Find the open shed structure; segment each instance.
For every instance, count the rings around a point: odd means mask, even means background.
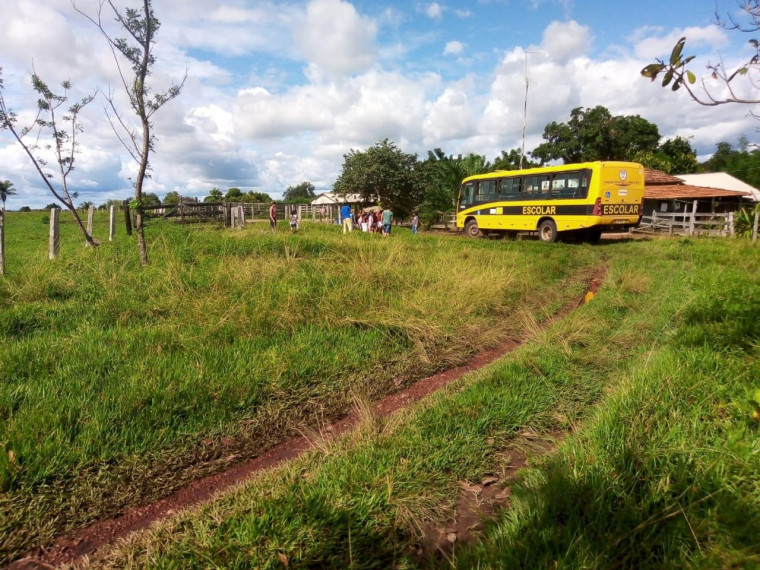
[[[651,216],[654,211],[658,213],[674,213],[690,211],[696,206],[696,213],[721,213],[734,212],[753,201],[753,196],[751,192],[686,183],[681,177],[670,175],[664,172],[652,169],[645,169],[644,216]]]
[[[640,227],[635,231],[689,235],[707,234],[720,235],[734,235],[734,213],[745,206],[753,204],[754,197],[751,192],[687,184],[682,178],[653,169],[645,169],[644,213]]]

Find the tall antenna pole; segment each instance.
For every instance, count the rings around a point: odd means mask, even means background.
[[[524,108],[524,112],[522,134],[522,143],[520,160],[519,167],[521,170],[523,167],[523,161],[525,154],[525,136],[527,120],[527,114],[528,92],[529,87],[528,64],[528,56],[529,52],[527,50],[525,53],[525,60],[524,64],[525,72],[525,87]]]

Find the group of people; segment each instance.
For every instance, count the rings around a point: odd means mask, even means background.
[[[274,202],[272,202],[269,207],[268,213],[269,213],[270,230],[275,233],[277,229],[276,206]],[[290,228],[292,232],[296,232],[298,230],[300,221],[298,215],[297,211],[292,211],[290,216],[289,221]]]
[[[345,204],[340,208],[340,216],[344,234],[352,231],[355,224],[362,232],[373,233],[381,233],[383,237],[389,237],[391,233],[394,214],[390,208],[383,209],[378,207],[352,212],[351,205]],[[412,220],[412,233],[416,235],[419,218],[415,211]]]
[[[354,212],[349,204],[344,204],[340,210],[340,218],[344,234],[352,231],[355,224],[362,232],[373,233],[381,233],[385,238],[390,236],[394,214],[390,208],[375,208]],[[276,207],[273,202],[269,208],[269,218],[271,231],[275,232],[277,228]],[[297,212],[293,210],[289,220],[291,231],[297,231],[299,226],[299,218]],[[415,212],[412,219],[411,230],[413,234],[417,234],[419,215]]]

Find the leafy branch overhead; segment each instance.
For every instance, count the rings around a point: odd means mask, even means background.
[[[658,59],[643,68],[640,73],[653,82],[661,78],[661,85],[677,91],[682,87],[687,91],[691,99],[704,106],[716,106],[730,103],[753,104],[760,103],[760,99],[757,95],[760,66],[760,42],[754,38],[747,41],[753,53],[747,61],[730,68],[721,60],[714,64],[708,63],[706,67],[713,82],[710,86],[703,77],[700,81],[697,90],[697,75],[687,67],[696,57],[692,55],[684,56],[683,52],[687,38],[682,36],[673,48],[668,59]],[[716,15],[716,23],[725,29],[748,33],[760,32],[760,0],[745,0],[740,7],[745,21],[739,20],[730,14],[727,21]],[[749,84],[735,81],[740,78],[747,79]]]

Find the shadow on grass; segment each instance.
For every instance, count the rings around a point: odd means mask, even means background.
[[[707,473],[697,474],[705,468],[683,458],[645,458],[630,452],[619,452],[607,468],[592,467],[585,475],[579,476],[578,469],[558,458],[543,469],[541,482],[536,482],[538,471],[529,474],[523,484],[513,486],[512,495],[518,508],[489,523],[484,540],[455,552],[455,565],[462,568],[475,567],[529,568],[566,567],[643,568],[682,566],[726,567],[760,555],[760,516],[748,493],[730,485],[717,474]]]

